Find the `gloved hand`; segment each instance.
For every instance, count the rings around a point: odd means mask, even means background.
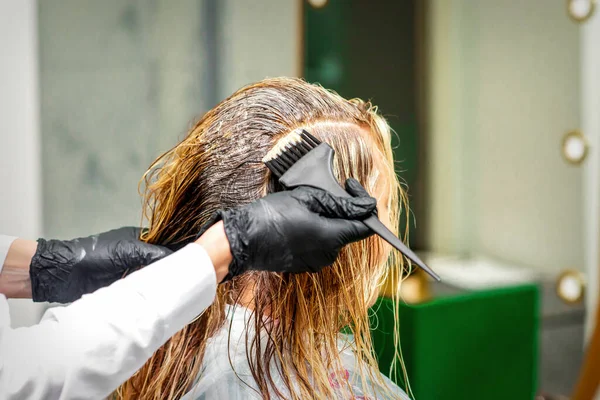
[[[261,270],[277,272],[316,272],[334,262],[343,246],[370,236],[373,232],[360,221],[371,215],[376,209],[376,202],[355,179],[347,179],[345,189],[355,197],[338,197],[319,189],[308,187],[300,187],[290,191],[274,193],[245,206],[228,210],[218,211],[206,225],[204,231],[213,224],[222,219],[233,257],[226,280],[250,270]]]
[[[168,255],[172,252],[164,247],[149,244],[139,241],[140,228],[125,227],[97,235],[67,241],[38,239],[38,246],[30,266],[30,277],[32,288],[32,297],[34,301],[41,302],[45,301],[65,303],[74,301],[84,294],[92,292],[101,287],[106,286],[123,277],[129,270],[148,265]]]

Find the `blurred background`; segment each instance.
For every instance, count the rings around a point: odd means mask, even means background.
[[[410,243],[443,278],[444,284],[432,284],[417,272],[405,283],[401,325],[403,344],[411,385],[418,399],[497,399],[566,398],[576,389],[587,344],[594,336],[598,297],[600,226],[600,161],[596,150],[600,145],[600,15],[593,0],[413,0],[377,1],[343,0],[18,0],[0,0],[0,232],[32,239],[39,237],[70,238],[141,222],[141,203],[137,184],[150,163],[184,136],[193,121],[239,87],[270,76],[300,76],[345,95],[374,101],[396,132],[394,142],[398,173],[408,187],[412,211],[408,215]],[[16,325],[36,323],[45,306],[14,300],[11,305]],[[388,371],[384,356],[390,351],[389,331],[375,336],[383,373]],[[387,305],[385,289],[379,305]]]

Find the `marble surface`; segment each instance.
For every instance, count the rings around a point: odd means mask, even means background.
[[[297,75],[299,67],[299,9],[295,0],[259,0],[251,2],[232,0],[104,0],[48,0],[39,3],[39,34],[41,89],[41,120],[43,164],[43,219],[44,235],[54,237],[69,237],[93,233],[125,224],[140,224],[141,204],[137,186],[142,175],[152,161],[182,138],[193,121],[217,102],[241,86],[268,76]]]
[[[187,0],[174,2],[160,1],[111,0],[102,2],[70,0],[40,2],[39,21],[41,92],[41,119],[43,166],[43,212],[44,234],[53,237],[69,237],[93,233],[125,224],[140,224],[141,204],[137,185],[145,170],[156,157],[176,143],[185,133],[190,123],[206,110],[202,89],[204,58],[201,30],[202,2]]]

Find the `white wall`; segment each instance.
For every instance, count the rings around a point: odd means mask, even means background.
[[[595,326],[599,298],[600,276],[600,171],[600,50],[599,42],[600,36],[600,14],[597,10],[595,15],[583,25],[581,32],[581,90],[582,94],[581,101],[581,126],[590,143],[591,150],[584,167],[584,194],[582,206],[585,211],[584,233],[585,239],[585,261],[588,285],[586,296],[586,332],[588,339]],[[600,400],[600,392],[596,396]]]
[[[38,63],[37,28],[37,12],[35,0],[0,0],[0,167],[0,232],[25,238],[35,239],[41,235],[39,122]],[[36,322],[43,307],[24,300],[11,301],[11,312],[14,326],[26,325]]]

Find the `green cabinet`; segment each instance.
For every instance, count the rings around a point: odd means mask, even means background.
[[[407,370],[410,384],[416,400],[533,400],[537,387],[537,379],[539,300],[538,288],[534,284],[515,287],[481,291],[439,298],[422,304],[414,305],[401,304],[399,312],[401,349]],[[374,346],[382,372],[387,375],[394,355],[393,326],[394,310],[390,299],[380,298],[374,307],[372,321]],[[397,375],[389,377],[401,386],[405,388],[400,367]]]

